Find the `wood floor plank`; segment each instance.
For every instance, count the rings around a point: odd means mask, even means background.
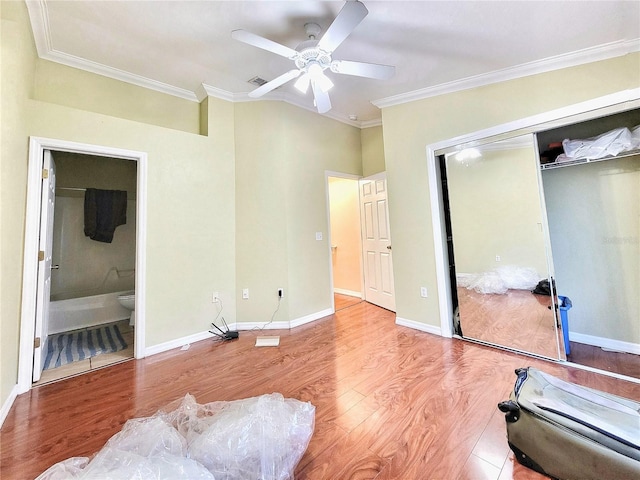
[[[530,365],[566,380],[640,401],[640,384],[459,340],[442,338],[395,324],[395,314],[362,301],[321,320],[290,330],[268,331],[281,337],[279,347],[254,347],[258,331],[242,331],[238,340],[223,342],[211,339],[192,344],[188,350],[177,349],[140,360],[133,360],[35,388],[17,398],[0,431],[0,476],[3,480],[33,478],[53,464],[72,456],[91,456],[131,418],[148,416],[190,394],[200,403],[244,398],[274,392],[312,403],[316,408],[316,426],[308,448],[296,469],[297,480],[368,479],[477,478],[481,475],[520,480],[537,480],[544,477],[517,464],[508,449],[503,418],[496,403],[507,398],[515,381],[514,369]]]

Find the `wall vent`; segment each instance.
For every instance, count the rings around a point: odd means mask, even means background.
[[[261,86],[267,83],[268,83],[268,81],[258,76],[256,76],[247,81],[250,83],[254,85]]]

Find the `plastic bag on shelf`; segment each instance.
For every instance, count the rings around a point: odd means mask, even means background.
[[[121,431],[113,436],[93,458],[75,457],[56,464],[39,476],[36,480],[89,479],[113,480],[134,478],[163,480],[186,479],[243,480],[249,478],[259,478],[265,480],[292,480],[295,468],[306,450],[314,430],[315,420],[315,408],[311,403],[285,398],[279,393],[228,402],[222,401],[201,405],[189,394],[171,408],[161,410],[151,417],[128,420]]]
[[[558,162],[580,158],[591,159],[597,159],[617,155],[622,152],[630,150],[634,148],[634,144],[631,132],[628,128],[618,128],[602,134],[598,136],[583,140],[579,139],[572,140],[567,138],[562,142],[564,150],[564,155],[560,155],[557,159]]]
[[[632,149],[640,149],[640,125],[637,126],[631,129],[632,145]]]

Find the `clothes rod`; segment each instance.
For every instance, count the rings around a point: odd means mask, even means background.
[[[75,191],[81,191],[86,192],[86,188],[68,187],[56,187],[56,190],[60,190]]]

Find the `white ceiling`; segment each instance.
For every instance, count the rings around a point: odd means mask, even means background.
[[[379,124],[380,107],[441,93],[640,51],[640,1],[363,1],[370,13],[333,54],[334,59],[396,65],[396,74],[391,80],[375,80],[330,73],[336,86],[329,92],[333,106],[327,116],[359,126]],[[234,101],[248,101],[247,93],[256,87],[246,82],[256,76],[269,81],[294,67],[290,60],[232,39],[231,30],[244,29],[292,48],[305,39],[304,24],[313,21],[327,28],[343,6],[343,1],[93,1],[27,0],[39,56],[44,58],[166,92],[196,101],[208,94]],[[291,82],[262,98],[276,98],[313,110],[312,93],[299,94]],[[349,115],[357,115],[357,121],[349,120]]]

